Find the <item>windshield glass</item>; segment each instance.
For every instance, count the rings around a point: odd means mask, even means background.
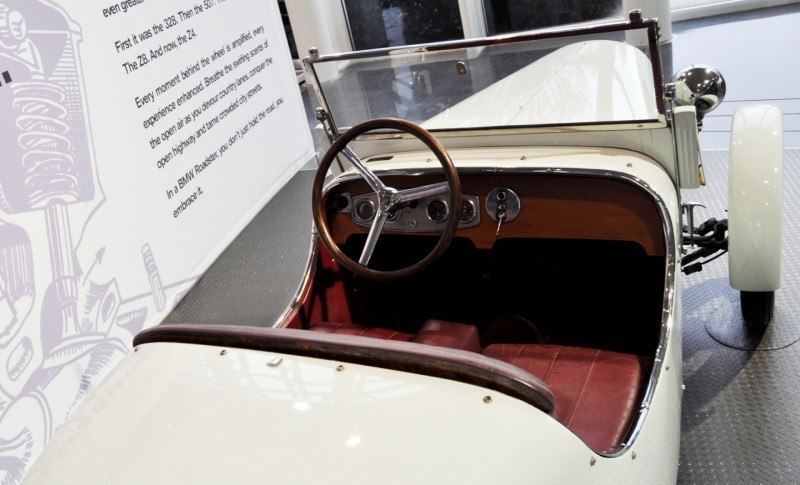
[[[577,35],[530,39],[537,34],[472,40],[467,48],[457,42],[325,56],[311,61],[312,72],[338,132],[366,120],[381,117],[396,117],[417,123],[430,130],[476,129],[480,128],[618,123],[656,121],[659,117],[658,87],[660,71],[652,67],[646,27],[640,29],[605,32]],[[638,40],[638,47],[625,40]]]

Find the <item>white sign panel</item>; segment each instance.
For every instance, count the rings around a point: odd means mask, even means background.
[[[47,441],[85,394],[129,350],[131,338],[143,328],[158,323],[199,276],[265,203],[314,153],[276,1],[259,0],[108,0],[102,3],[79,0],[0,0],[0,482],[16,483]]]

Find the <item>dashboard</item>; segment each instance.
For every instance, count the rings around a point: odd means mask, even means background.
[[[468,238],[479,248],[489,249],[500,238],[533,238],[611,240],[633,241],[639,244],[651,255],[663,256],[666,252],[664,230],[660,209],[650,195],[637,185],[618,178],[571,174],[480,172],[459,173],[463,194],[458,212],[459,222],[456,237]],[[377,197],[362,179],[341,180],[326,195],[331,232],[337,244],[344,244],[350,235],[368,233],[376,212]],[[438,234],[443,230],[444,222],[454,209],[448,206],[447,195],[439,195],[417,200],[391,213],[383,229],[384,233]],[[401,190],[444,181],[443,174],[418,173],[414,175],[386,175],[380,177],[387,185]]]

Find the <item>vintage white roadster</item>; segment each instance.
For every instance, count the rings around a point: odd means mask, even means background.
[[[690,206],[681,203],[681,190],[705,185],[698,139],[702,116],[723,101],[725,83],[713,68],[684,68],[667,84],[662,80],[657,23],[632,12],[628,19],[601,25],[334,55],[311,54],[304,64],[323,106],[317,116],[332,144],[321,161],[312,195],[316,231],[307,272],[296,298],[274,328],[160,324],[135,338],[135,351],[85,400],[34,465],[25,483],[524,483],[675,483],[678,464],[682,385],[680,277],[728,250],[731,286],[741,291],[746,321],[764,325],[780,282],[782,142],[781,112],[769,105],[738,109],[732,127],[729,214],[696,226]]]

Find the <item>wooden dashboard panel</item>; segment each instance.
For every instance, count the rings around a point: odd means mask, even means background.
[[[463,193],[480,196],[481,223],[474,227],[457,230],[456,237],[470,238],[478,248],[490,249],[498,238],[548,238],[634,241],[644,247],[649,255],[664,256],[666,244],[661,213],[655,201],[642,189],[626,181],[612,178],[559,174],[506,174],[469,173],[460,175]],[[502,225],[499,237],[495,236],[497,225],[488,217],[485,207],[486,195],[496,187],[508,188],[517,193],[521,201],[521,209],[517,218]],[[368,232],[368,228],[354,224],[351,212],[334,214],[331,229],[334,239],[341,245],[351,234]],[[444,181],[444,176],[428,175],[403,177],[395,176],[381,177],[385,184],[399,189],[419,186]],[[333,189],[328,196],[348,192],[352,197],[371,192],[361,179],[341,184]],[[399,231],[387,231],[395,234]]]

